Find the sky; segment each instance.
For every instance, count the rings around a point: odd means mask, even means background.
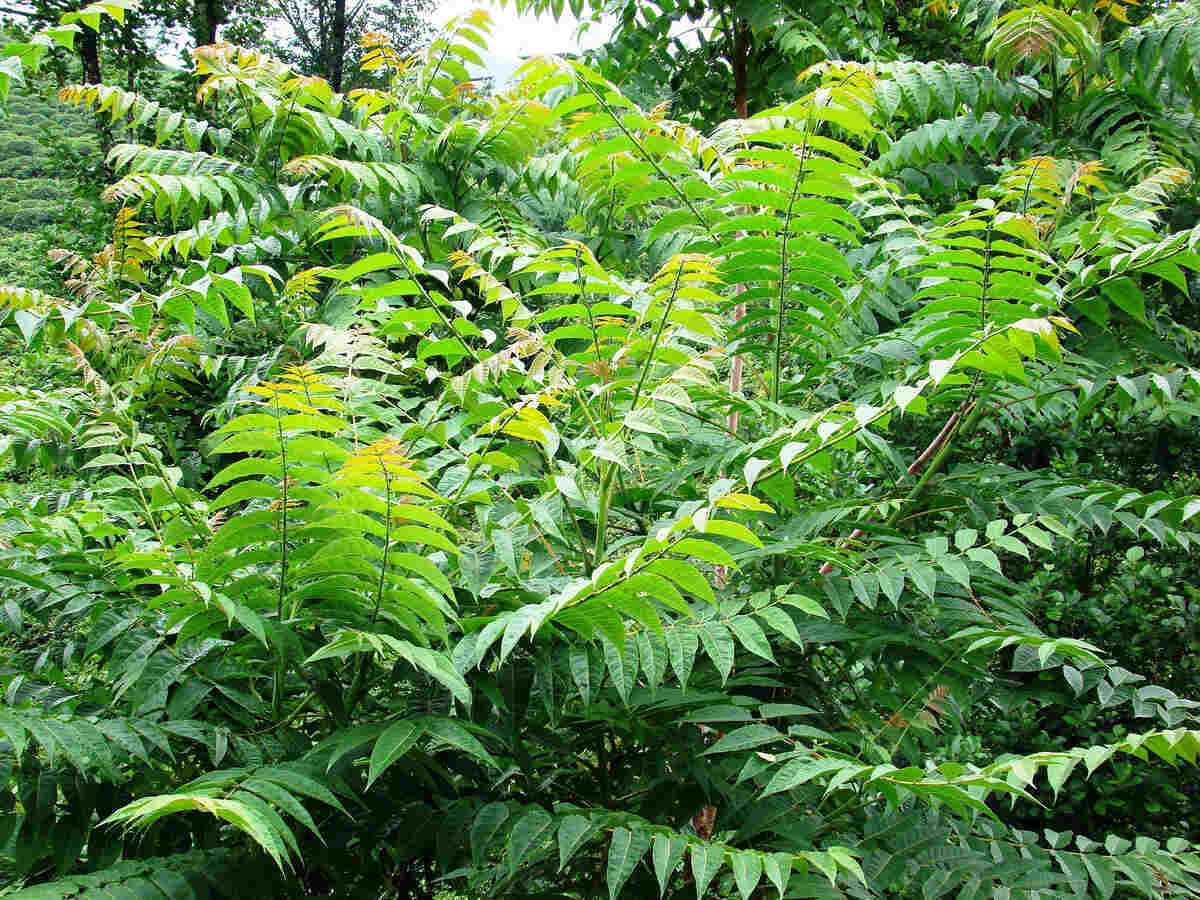
[[[567,10],[557,22],[549,15],[538,17],[518,15],[511,2],[505,7],[486,0],[446,0],[438,4],[434,17],[437,24],[441,25],[454,18],[484,7],[493,19],[492,41],[488,52],[482,54],[488,73],[496,78],[499,88],[518,67],[522,57],[580,51],[597,47],[603,44],[611,32],[611,27],[592,24],[582,36],[577,34],[579,21]]]

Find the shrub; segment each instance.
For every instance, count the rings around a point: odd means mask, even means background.
[[[81,375],[77,388],[16,386],[0,400],[9,456],[29,469],[79,468],[73,489],[0,505],[6,699],[0,727],[8,748],[6,866],[37,897],[225,888],[257,859],[266,894],[431,897],[439,891],[506,896],[1020,897],[1200,894],[1189,822],[1133,821],[1126,803],[1152,814],[1179,808],[1200,749],[1194,702],[1165,683],[1181,666],[1124,667],[1179,642],[1156,632],[1191,613],[1174,581],[1200,531],[1190,479],[1142,491],[1115,461],[1063,463],[1142,421],[1192,423],[1200,378],[1163,282],[1182,292],[1200,265],[1200,224],[1173,230],[1160,209],[1188,180],[1180,167],[1162,165],[1194,78],[1173,11],[1122,37],[1147,47],[1100,46],[1083,16],[1036,4],[1004,14],[984,45],[990,67],[820,65],[792,103],[705,133],[634,104],[592,68],[567,60],[530,60],[512,91],[483,97],[460,83],[488,34],[485,15],[464,18],[413,62],[371,37],[363,57],[388,87],[342,99],[261,53],[225,46],[196,51],[201,120],[112,86],[68,86],[62,99],[155,134],[114,148],[105,199],[119,208],[104,246],[56,252],[72,271],[69,297],[6,286],[0,299],[27,348],[65,347]],[[883,172],[958,162],[969,151],[992,159],[985,173],[964,166],[937,199],[909,195]],[[1064,95],[1086,85],[1106,111],[1161,99],[1117,142]],[[1076,597],[1062,575],[1090,545],[1121,580]],[[1036,124],[959,120],[963,100],[1023,103]],[[1114,624],[1132,603],[1171,614],[1141,630]],[[1083,146],[1103,164],[1051,157],[1059,139]],[[1011,80],[1030,54],[1045,85]],[[1093,78],[1100,61],[1131,67],[1115,78]],[[1075,832],[1105,802],[1102,831]],[[1063,797],[1063,819],[1037,811]]]

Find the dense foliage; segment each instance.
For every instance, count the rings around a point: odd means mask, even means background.
[[[754,97],[755,114],[699,129],[687,110],[639,109],[604,74],[577,61],[531,59],[504,93],[481,96],[468,82],[489,31],[485,13],[457,21],[413,59],[376,34],[363,37],[362,65],[382,85],[341,94],[259,51],[218,43],[194,51],[197,104],[185,111],[114,85],[68,85],[60,99],[107,120],[114,225],[103,249],[59,248],[64,288],[0,287],[2,317],[31,355],[69,352],[79,377],[68,387],[13,376],[0,392],[0,456],[12,477],[0,504],[0,577],[4,625],[0,868],[13,897],[343,896],[348,897],[911,897],[1200,896],[1195,650],[1197,333],[1200,11],[1180,4],[1128,27],[1110,10],[963,5],[919,10],[979,59],[923,62],[870,16],[833,18],[805,33],[832,56]],[[106,0],[8,52],[0,86],[124,8]],[[36,490],[39,468],[71,475]]]

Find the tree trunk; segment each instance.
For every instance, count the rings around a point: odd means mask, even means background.
[[[744,19],[737,19],[733,26],[734,31],[731,63],[734,76],[734,104],[737,118],[748,118],[748,62],[752,38],[749,23]]]
[[[77,47],[83,70],[83,81],[87,84],[101,84],[103,79],[100,60],[98,33],[85,26],[79,31]],[[101,157],[106,159],[108,150],[113,142],[112,122],[102,113],[95,111],[92,116],[101,147]],[[107,162],[104,171],[108,171]]]
[[[225,20],[218,0],[197,0],[193,14],[192,28],[193,36],[199,46],[211,45],[217,43],[217,33],[219,26]]]
[[[345,60],[347,21],[345,0],[335,0],[333,16],[331,24],[331,53],[329,79],[334,92],[341,93]]]
[[[84,26],[79,33],[78,50],[82,65],[84,82],[90,84],[101,84],[102,76],[99,53],[98,33]]]
[[[131,92],[135,90],[137,82],[137,75],[139,71],[139,62],[136,45],[134,29],[132,18],[127,16],[122,26],[122,41],[123,49],[126,55],[127,77],[126,89]]]

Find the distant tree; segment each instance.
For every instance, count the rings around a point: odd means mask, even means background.
[[[196,0],[190,23],[191,35],[198,46],[215,43],[217,39],[218,28],[228,20],[234,4],[220,0]]]
[[[127,10],[120,21],[105,17],[97,30],[86,28],[78,32],[74,45],[84,82],[96,84],[104,80],[101,60],[106,50],[115,67],[124,70],[127,89],[133,89],[140,73],[148,66],[153,64],[164,39],[171,29],[188,20],[191,15],[191,2],[182,3],[178,0],[142,0],[135,9]],[[76,0],[28,0],[26,8],[0,8],[0,13],[13,17],[8,23],[19,31],[55,24],[62,15],[76,11],[88,4]],[[61,47],[56,56],[64,62],[68,55]],[[66,66],[49,66],[65,76]]]
[[[798,96],[797,72],[828,56],[847,59],[896,57],[896,39],[887,32],[891,5],[875,0],[850,5],[832,0],[781,0],[772,4],[758,0],[711,0],[707,2],[677,2],[673,0],[581,0],[571,6],[586,21],[616,20],[610,42],[589,56],[605,75],[640,97],[657,93],[656,100],[671,99],[674,107],[688,110],[693,120],[711,123],[734,117],[743,118],[789,96]],[[565,6],[552,0],[511,0],[519,12],[561,15]]]
[[[60,16],[75,10],[82,5],[71,0],[34,0],[17,6],[0,8],[6,29],[19,35],[37,28],[57,23]],[[75,41],[75,49],[82,69],[84,81],[99,83],[102,79],[100,60],[100,37],[96,30],[82,29]],[[112,29],[112,24],[106,19],[105,25]]]
[[[301,69],[325,77],[337,92],[343,90],[348,79],[357,77],[361,36],[370,32],[384,32],[390,37],[393,46],[403,55],[416,49],[431,35],[433,28],[429,18],[434,8],[433,0],[352,0],[348,5],[347,0],[278,0],[279,15],[291,28],[293,40],[278,48],[280,56]]]
[[[712,124],[733,117],[742,118],[802,93],[796,74],[825,58],[884,61],[938,57],[959,62],[983,50],[974,32],[960,27],[963,20],[982,27],[987,24],[986,4],[970,2],[954,17],[943,14],[937,1],[909,0],[887,3],[874,0],[848,4],[832,0],[713,0],[685,2],[674,0],[579,0],[571,5],[584,22],[613,24],[610,42],[588,54],[590,62],[634,97],[649,104],[668,100],[697,124]],[[560,16],[566,7],[555,0],[505,0],[522,12]]]

